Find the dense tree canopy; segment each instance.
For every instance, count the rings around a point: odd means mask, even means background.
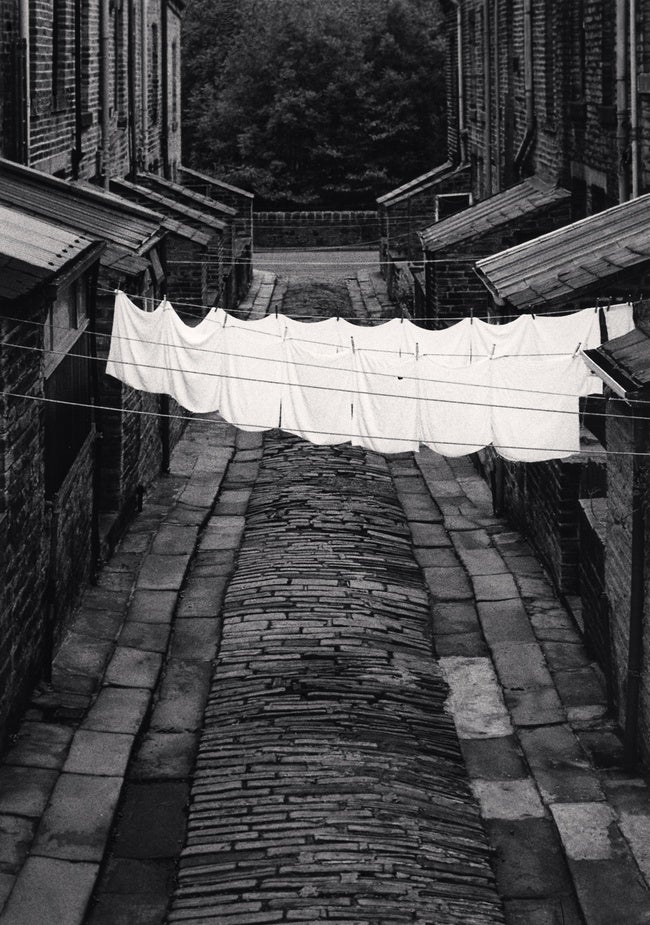
[[[437,5],[421,0],[359,0],[352,2],[297,0],[192,0],[187,11],[184,43],[185,161],[257,193],[259,207],[372,207],[376,196],[444,160],[444,61]]]

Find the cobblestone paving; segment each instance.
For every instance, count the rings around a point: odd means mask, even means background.
[[[454,725],[444,706],[447,690],[432,655],[428,598],[385,460],[358,450],[318,448],[286,436],[267,436],[259,475],[251,499],[237,567],[226,595],[222,639],[206,713],[192,793],[187,836],[169,921],[251,925],[259,923],[335,921],[349,925],[423,923],[475,925],[504,922],[478,809],[469,788]]]

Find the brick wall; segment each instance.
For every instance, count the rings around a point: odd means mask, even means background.
[[[462,244],[431,252],[425,251],[427,298],[427,314],[434,322],[437,317],[463,317],[472,309],[479,314],[487,312],[489,304],[488,292],[479,279],[473,268],[477,259],[500,251],[533,238],[566,224],[570,216],[570,205],[568,200],[511,221],[485,234],[467,238]],[[467,222],[468,236],[471,235],[471,213],[470,209]]]
[[[558,588],[565,593],[576,593],[578,589],[578,531],[581,466],[578,459],[529,464],[503,462],[504,479],[503,492],[505,511],[511,518],[529,537],[549,569]]]
[[[260,247],[309,247],[347,245],[369,246],[377,243],[379,237],[378,224],[378,214],[374,211],[341,212],[333,211],[303,212],[254,212],[254,244]]]
[[[383,263],[391,256],[410,259],[419,257],[421,252],[421,244],[418,233],[435,222],[438,210],[439,198],[455,194],[469,194],[469,171],[462,170],[451,172],[443,178],[426,183],[403,195],[395,203],[380,204],[379,209],[380,237],[380,258]],[[466,207],[468,202],[460,198],[452,209],[447,206],[453,200],[446,200],[441,204],[446,207],[445,216]]]
[[[0,433],[0,518],[2,522],[2,555],[3,575],[0,612],[0,748],[8,724],[20,709],[32,685],[40,673],[44,657],[45,595],[48,547],[47,532],[48,521],[44,501],[44,475],[43,410],[39,402],[3,395],[0,399],[2,426]],[[40,353],[18,350],[0,344],[0,390],[43,396]],[[37,350],[42,346],[39,327],[0,320],[2,342],[22,343]],[[42,321],[40,309],[25,307],[25,321]]]
[[[175,174],[181,155],[180,72],[180,16],[170,6],[167,17],[167,53],[162,54],[163,27],[160,4],[147,4],[146,20],[142,18],[142,5],[123,2],[110,5],[108,53],[109,141],[109,164],[111,175],[124,177],[130,170],[128,76],[129,33],[133,34],[136,143],[135,159],[139,168],[161,173],[166,146],[171,177]],[[76,139],[75,28],[73,4],[59,0],[36,0],[31,6],[32,105],[30,165],[70,178],[74,171]],[[81,97],[82,122],[79,176],[87,180],[101,173],[102,140],[101,53],[100,0],[88,0],[82,7],[81,30],[81,79],[78,91]],[[3,21],[18,24],[17,0],[2,0],[3,10],[10,9]],[[165,147],[163,141],[163,94],[167,91],[168,133]],[[55,21],[58,25],[58,66],[54,74],[53,31]],[[168,70],[163,74],[165,56]]]
[[[584,637],[590,654],[599,664],[610,686],[613,700],[613,667],[609,604],[606,588],[606,540],[608,503],[606,498],[584,500],[580,502],[578,540],[580,553],[579,564],[579,583],[584,629]]]
[[[645,520],[645,569],[644,596],[646,615],[650,593],[650,526],[647,499],[650,488],[650,468],[644,458],[625,455],[634,452],[648,452],[650,448],[650,428],[647,421],[637,423],[636,435],[634,421],[630,420],[629,406],[622,402],[609,401],[607,424],[607,441],[610,452],[608,463],[608,502],[606,576],[607,593],[611,607],[611,629],[614,670],[614,687],[621,724],[625,721],[630,613],[630,591],[632,564],[632,512],[634,503],[633,484],[636,468],[642,508]],[[643,641],[642,670],[639,713],[639,732],[643,755],[647,761],[650,756],[650,628],[645,618]]]
[[[94,453],[94,432],[88,439],[57,494],[51,528],[53,559],[54,592],[53,597],[54,642],[58,641],[84,584],[89,580],[93,564],[91,560],[93,547],[92,536]]]

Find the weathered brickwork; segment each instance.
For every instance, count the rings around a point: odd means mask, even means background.
[[[483,235],[472,235],[471,225],[468,221],[468,238],[459,245],[424,253],[426,274],[427,317],[434,324],[464,317],[471,311],[485,315],[490,305],[488,293],[473,268],[477,259],[531,239],[566,224],[570,218],[570,206],[567,200],[550,208],[540,210],[523,218],[517,218]]]
[[[254,240],[256,245],[262,247],[310,247],[360,244],[374,244],[378,237],[378,217],[375,211],[348,212],[326,211],[312,212],[255,212],[254,217]]]
[[[579,583],[585,639],[590,654],[598,663],[611,686],[613,667],[609,604],[606,588],[606,540],[608,503],[606,498],[593,498],[581,501],[578,538],[580,552],[579,571]],[[609,693],[613,700],[613,690]]]
[[[650,489],[650,468],[645,457],[633,455],[650,451],[650,432],[647,421],[636,420],[636,424],[625,402],[611,401],[607,421],[607,445],[613,451],[608,458],[608,474],[609,478],[606,564],[606,583],[611,612],[611,635],[614,666],[614,689],[620,722],[625,722],[629,656],[631,583],[633,563],[633,509],[644,511],[644,598],[646,611],[650,584],[650,532],[647,514],[647,500]],[[650,630],[646,619],[643,632],[642,670],[638,726],[641,751],[647,761],[650,757],[650,686],[648,679],[647,667],[650,656]]]
[[[69,0],[37,0],[31,5],[30,20],[31,139],[29,164],[67,178],[75,176],[90,180],[105,173],[123,177],[135,168],[175,176],[181,157],[180,106],[180,43],[181,11],[175,4],[128,4],[123,0],[109,4],[108,40],[103,44],[100,0],[91,0],[81,5],[79,23],[75,4]],[[11,10],[5,17],[7,42],[2,54],[3,63],[10,64],[14,52],[14,34],[19,19],[15,0],[2,0],[4,9]],[[105,148],[102,133],[102,47],[107,51],[108,136]],[[129,80],[135,105],[134,120],[135,151],[131,153],[129,106]],[[2,67],[3,82],[11,79],[11,69],[6,65]],[[80,34],[80,48],[75,47]]]
[[[25,325],[1,319],[0,376],[2,427],[0,434],[0,458],[3,580],[0,598],[0,747],[4,740],[6,725],[20,708],[29,689],[41,671],[44,659],[45,615],[44,601],[46,588],[48,544],[48,518],[45,507],[44,486],[42,407],[39,402],[17,396],[24,395],[42,396],[41,361],[38,349],[41,345],[38,325],[28,323],[41,321],[42,307],[26,312]],[[7,343],[21,343],[32,350],[23,350],[7,347]]]
[[[578,529],[581,468],[578,461],[553,460],[548,462],[532,464],[504,463],[503,468],[504,477],[503,494],[506,511],[529,537],[548,566],[558,588],[565,593],[575,593],[578,586]]]

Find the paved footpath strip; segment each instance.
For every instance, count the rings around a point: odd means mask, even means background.
[[[248,508],[244,538],[224,603],[222,636],[197,756],[187,831],[168,923],[195,922],[204,925],[334,921],[351,925],[414,923],[493,925],[504,921],[477,801],[470,789],[453,720],[445,707],[448,688],[432,656],[429,608],[421,571],[413,557],[409,532],[384,459],[349,448],[318,448],[287,436],[267,436],[259,473]]]

